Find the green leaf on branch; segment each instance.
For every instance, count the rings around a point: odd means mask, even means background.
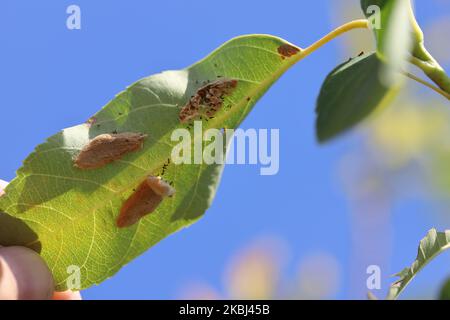
[[[322,86],[317,103],[316,111],[317,115],[316,126],[317,137],[320,142],[325,142],[350,129],[368,116],[388,99],[395,90],[384,85],[380,79],[380,70],[385,66],[383,62],[376,53],[370,53],[353,59],[339,66],[329,74]]]
[[[439,300],[450,300],[450,279],[447,279],[444,283],[440,290],[439,295]]]
[[[404,40],[409,38],[408,44],[414,47],[422,44],[424,40],[424,35],[415,18],[412,6],[411,0],[361,0],[361,7],[364,13],[371,23],[377,42],[377,46],[379,53],[385,54],[387,51],[392,50],[391,45],[398,49],[405,50],[408,48],[399,48],[399,45],[405,45]]]
[[[411,0],[361,0],[361,6],[363,11],[371,23],[376,37],[377,46],[377,50],[381,57],[385,59],[387,67],[383,72],[384,81],[388,81],[391,86],[400,82],[403,78],[398,71],[407,71],[409,61],[418,67],[441,89],[448,94],[442,94],[448,98],[450,91],[450,79],[445,71],[427,50],[424,43],[424,35],[416,19]]]
[[[443,232],[437,232],[434,228],[428,232],[426,237],[421,240],[418,250],[417,258],[410,267],[406,268],[396,275],[399,279],[391,285],[387,299],[392,300],[397,299],[404,289],[423,268],[432,260],[441,253],[450,248],[450,230]]]
[[[408,67],[408,62],[413,45],[418,45],[418,41],[423,41],[423,35],[420,30],[420,35],[413,31],[413,22],[415,22],[410,0],[362,0],[361,5],[363,10],[369,19],[377,40],[377,50],[380,56],[383,57],[386,64],[381,72],[383,81],[388,85],[396,85],[406,78],[401,75],[400,71],[406,71]],[[378,6],[379,11],[375,10]]]
[[[377,48],[379,52],[383,52],[384,50],[386,36],[389,31],[389,26],[391,19],[392,14],[394,10],[396,0],[361,0],[361,7],[365,15],[369,20],[375,34],[377,44]]]
[[[253,35],[236,38],[226,43],[203,60],[184,70],[165,72],[140,80],[119,94],[87,123],[66,129],[51,137],[29,156],[15,178],[6,189],[6,195],[0,198],[0,217],[0,246],[20,245],[29,247],[40,253],[53,273],[58,291],[68,288],[66,281],[72,266],[79,267],[81,272],[81,289],[97,284],[116,273],[122,266],[167,236],[193,223],[203,215],[213,200],[223,169],[221,164],[208,165],[204,164],[176,165],[169,161],[173,147],[179,143],[172,141],[171,134],[175,129],[188,128],[188,124],[179,122],[180,110],[205,83],[227,78],[238,81],[235,90],[224,98],[223,107],[209,121],[203,120],[203,129],[236,128],[249,113],[256,102],[285,71],[301,58],[300,49],[279,38],[263,35]],[[99,169],[82,171],[74,166],[73,159],[88,142],[99,135],[114,132],[134,132],[146,135],[143,148]],[[143,180],[149,175],[158,176],[164,172],[163,179],[172,182],[176,192],[174,197],[165,199],[156,210],[131,227],[120,229],[116,226],[116,219],[123,204]]]

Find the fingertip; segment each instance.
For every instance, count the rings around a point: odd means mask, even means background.
[[[79,291],[74,291],[66,290],[68,291],[60,292],[55,292],[53,295],[53,300],[83,300]]]
[[[52,297],[54,288],[53,279],[50,271],[45,263],[37,253],[28,248],[15,246],[17,247],[6,247],[0,248],[0,299],[15,300],[46,300]]]
[[[43,300],[49,299],[53,296],[54,286],[53,278],[50,271],[45,263],[37,253],[30,249],[23,247],[16,246],[10,247],[0,247],[0,300]],[[0,179],[0,197],[5,194],[4,190],[9,183]]]
[[[5,194],[4,190],[8,184],[6,181],[0,179],[0,197]]]

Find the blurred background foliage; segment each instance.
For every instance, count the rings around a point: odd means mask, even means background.
[[[450,110],[448,101],[410,80],[405,80],[405,87],[393,103],[383,110],[379,111],[345,138],[353,141],[348,151],[336,164],[337,174],[348,198],[348,204],[352,220],[353,245],[351,263],[354,270],[370,265],[371,260],[384,261],[388,266],[393,253],[393,218],[397,204],[405,201],[413,203],[419,198],[436,209],[428,212],[437,226],[449,226],[450,187]],[[223,271],[223,291],[201,282],[192,282],[180,289],[179,298],[192,299],[329,299],[335,298],[343,281],[348,281],[355,297],[363,298],[365,294],[360,284],[366,282],[362,276],[344,277],[338,261],[330,252],[318,252],[308,255],[299,262],[295,273],[287,276],[283,268],[289,259],[289,246],[281,236],[260,238],[247,245],[233,257]],[[450,64],[450,42],[447,35],[450,30],[450,15],[444,15],[423,26],[427,45],[434,56],[447,68]],[[342,37],[340,41],[341,61],[357,55],[362,51],[367,52],[375,50],[371,30],[356,30]],[[450,279],[435,287],[421,281],[405,292],[403,298],[450,299]],[[351,20],[363,17],[359,7],[359,0],[334,1],[330,9],[330,16],[334,26]],[[437,259],[433,264],[445,264],[449,276],[448,260]],[[450,6],[448,1],[433,0],[446,8]],[[412,255],[410,261],[404,261],[405,268],[416,258]],[[409,247],[417,248],[420,239],[415,243],[409,243]],[[421,75],[419,70],[411,69],[416,75]],[[427,1],[420,1],[420,7],[425,6]],[[424,227],[423,236],[429,230]]]

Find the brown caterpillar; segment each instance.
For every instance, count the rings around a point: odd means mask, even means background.
[[[149,176],[142,182],[136,190],[125,202],[122,207],[119,215],[115,224],[120,228],[125,228],[133,225],[145,216],[153,212],[159,205],[165,197],[169,197],[175,195],[175,189],[170,185],[159,177]]]
[[[197,92],[181,110],[179,114],[179,118],[182,123],[186,123],[194,119],[204,116],[210,118],[222,107],[224,96],[230,94],[237,86],[238,81],[233,79],[220,79],[201,87]]]
[[[110,163],[120,159],[126,154],[137,151],[143,147],[143,143],[147,135],[140,133],[132,133],[129,132],[125,133],[102,134],[93,139],[83,148],[75,159],[74,164],[77,168],[84,169],[95,169],[100,168]]]

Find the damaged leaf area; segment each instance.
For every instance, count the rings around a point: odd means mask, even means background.
[[[112,276],[124,265],[169,235],[186,227],[200,219],[212,202],[223,170],[222,165],[176,165],[170,161],[172,148],[180,142],[171,140],[173,130],[190,127],[190,123],[180,122],[183,107],[192,103],[191,98],[202,92],[206,101],[205,113],[215,114],[211,119],[203,119],[203,128],[237,128],[259,99],[281,75],[302,57],[298,54],[288,59],[280,59],[279,48],[290,44],[279,38],[263,35],[253,35],[236,38],[226,43],[199,62],[183,70],[169,71],[147,77],[133,84],[118,95],[87,122],[61,131],[39,146],[26,160],[0,200],[0,222],[0,246],[23,245],[36,251],[44,258],[53,274],[57,290],[67,290],[68,266],[79,266],[81,273],[81,289],[97,284]],[[92,143],[101,137],[104,146],[104,135],[109,133],[108,139],[117,139],[116,133],[130,132],[145,135],[136,139],[133,147],[104,157],[92,148]],[[166,186],[168,182],[176,192],[171,198],[158,191],[158,187]],[[98,169],[83,170],[73,165],[78,156],[78,166],[96,166],[107,161],[114,160]],[[208,101],[219,108],[208,108]],[[118,219],[124,215],[131,218]]]
[[[196,93],[182,109],[181,109],[179,117],[182,123],[186,123],[196,119],[201,119],[205,117],[209,119],[213,117],[223,106],[225,96],[230,94],[237,87],[238,81],[233,79],[230,80],[226,79],[222,79],[211,83],[199,89]]]
[[[283,59],[289,58],[295,55],[301,51],[300,48],[294,46],[289,44],[283,44],[278,48],[278,52],[282,58]]]
[[[392,300],[397,299],[406,287],[421,270],[432,260],[437,256],[450,248],[450,230],[446,230],[445,232],[437,232],[436,229],[431,229],[428,233],[420,242],[416,259],[411,266],[406,268],[396,275],[399,279],[391,285],[387,299]]]

